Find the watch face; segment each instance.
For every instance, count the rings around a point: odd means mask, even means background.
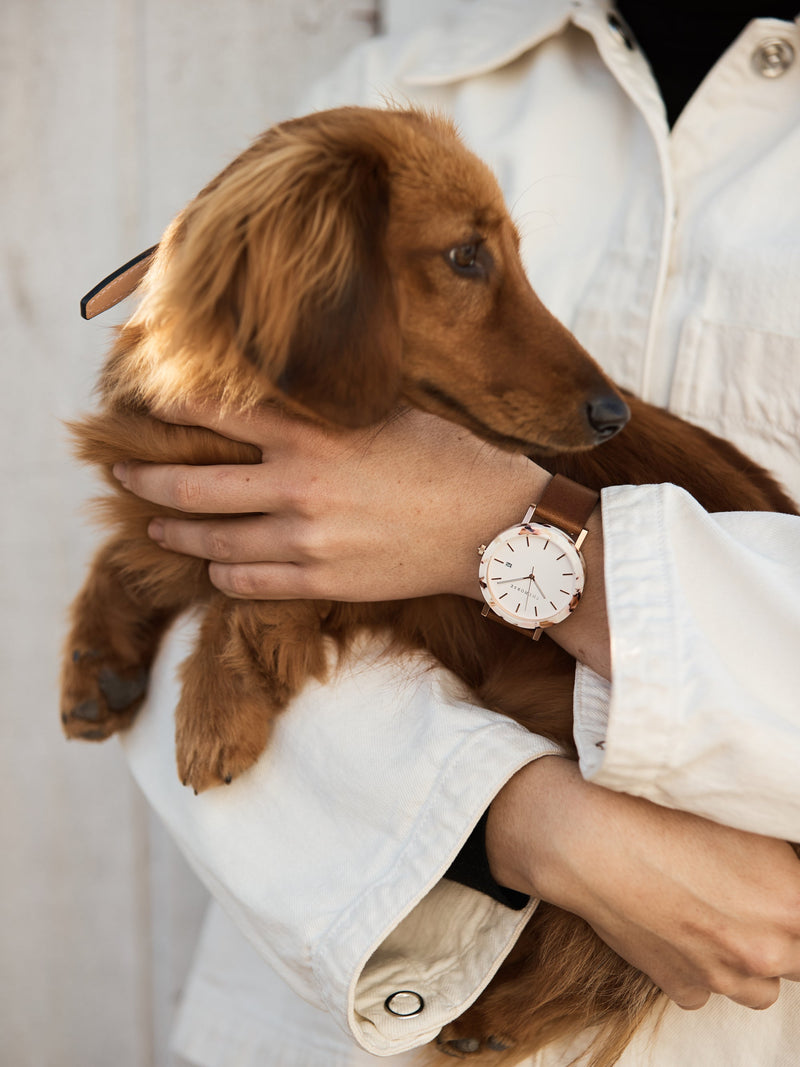
[[[522,628],[546,627],[563,620],[576,608],[582,594],[584,582],[584,566],[582,556],[571,539],[560,529],[545,524],[532,522],[508,529],[493,540],[483,554],[479,575],[482,592],[491,609],[503,619]]]

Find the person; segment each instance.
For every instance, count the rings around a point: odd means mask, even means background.
[[[271,746],[256,766],[231,786],[192,797],[174,775],[171,713],[178,695],[174,672],[195,630],[188,618],[171,633],[154,672],[149,701],[124,743],[134,775],[199,874],[241,933],[212,914],[178,1026],[177,1048],[196,1064],[356,1065],[381,1055],[403,1065],[484,989],[541,896],[582,915],[623,956],[647,972],[672,1000],[660,1021],[641,1027],[619,1063],[671,1067],[678,1062],[789,1067],[800,1039],[800,866],[786,841],[800,839],[800,656],[800,519],[774,514],[707,514],[673,485],[607,489],[589,527],[586,600],[552,634],[578,657],[574,716],[581,771],[551,744],[466,701],[444,675],[409,657],[386,661],[367,643],[325,684],[310,684],[278,723]],[[538,294],[620,384],[730,439],[771,470],[800,499],[797,430],[800,420],[799,199],[796,192],[800,139],[800,30],[790,4],[729,5],[727,21],[696,4],[606,6],[601,0],[473,1],[442,22],[400,39],[377,37],[356,50],[333,79],[311,93],[308,106],[381,102],[388,91],[454,115],[471,147],[494,167],[523,232],[523,258]],[[162,416],[208,426],[261,447],[265,462],[245,469],[124,466],[117,474],[131,490],[160,504],[231,518],[153,523],[150,533],[164,548],[209,558],[213,583],[234,597],[390,599],[443,591],[477,596],[475,547],[518,518],[547,479],[538,467],[480,444],[462,430],[410,411],[376,431],[327,432],[280,417],[247,417],[188,407]],[[493,883],[532,898],[520,909],[444,875],[480,824]],[[555,1067],[581,1054],[579,1045],[544,1049],[535,1063]],[[697,52],[680,77],[687,40]]]

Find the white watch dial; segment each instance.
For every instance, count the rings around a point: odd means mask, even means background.
[[[549,525],[532,522],[505,531],[492,541],[483,554],[479,576],[483,595],[492,610],[507,621],[524,628],[545,627],[565,619],[576,607],[583,591],[584,567],[581,555],[574,543],[563,531]]]

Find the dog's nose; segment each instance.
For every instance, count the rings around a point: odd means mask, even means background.
[[[605,440],[611,437],[625,426],[630,416],[629,408],[622,398],[615,394],[603,394],[590,399],[587,405],[587,418],[592,428],[596,431],[599,440]]]

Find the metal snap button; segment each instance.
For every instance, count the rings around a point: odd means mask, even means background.
[[[401,1017],[407,1017],[415,1015],[421,1012],[424,1007],[424,1001],[422,997],[415,992],[407,990],[402,990],[394,993],[387,998],[384,1004],[385,1009],[392,1014]]]
[[[777,78],[784,74],[794,61],[795,57],[794,49],[790,42],[782,38],[769,38],[760,42],[752,56],[752,64],[756,72],[766,78]]]
[[[618,14],[612,11],[607,15],[607,21],[609,26],[625,45],[628,50],[634,50],[635,46],[635,41],[632,33],[627,25]]]

